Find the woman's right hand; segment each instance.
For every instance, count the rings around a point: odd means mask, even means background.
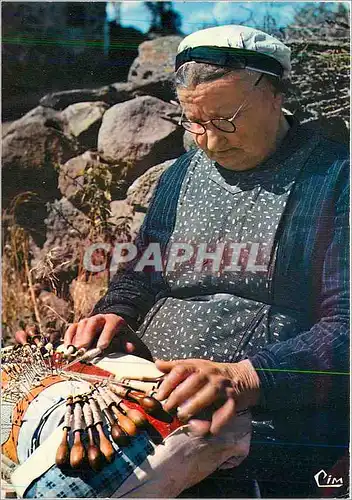
[[[80,320],[79,322],[71,324],[67,330],[64,337],[64,344],[67,346],[71,344],[78,348],[83,347],[87,349],[91,347],[93,343],[96,343],[96,347],[100,348],[104,351],[113,341],[113,350],[116,352],[121,352],[145,358],[151,361],[153,360],[152,356],[147,346],[140,340],[136,334],[125,329],[126,322],[122,317],[115,314],[98,314],[89,318]]]
[[[104,350],[109,346],[112,340],[119,332],[126,323],[122,317],[115,314],[98,314],[89,318],[85,318],[77,322],[70,325],[65,334],[64,339],[64,345],[73,345],[79,348],[83,347],[87,349],[92,346],[93,343],[96,342],[96,347],[100,348]]]

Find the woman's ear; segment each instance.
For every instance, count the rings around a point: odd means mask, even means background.
[[[280,93],[275,94],[272,95],[272,107],[274,111],[281,110],[281,109],[283,105],[283,95]]]

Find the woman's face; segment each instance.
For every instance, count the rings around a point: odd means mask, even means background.
[[[231,118],[244,101],[246,102],[233,121],[237,130],[231,134],[219,130],[210,123],[206,124],[206,132],[202,135],[193,135],[197,144],[207,155],[211,159],[228,169],[241,171],[250,169],[256,166],[275,151],[280,122],[282,98],[279,94],[275,96],[267,84],[262,79],[257,87],[252,88],[259,75],[254,79],[239,73],[211,82],[203,83],[196,86],[187,88],[181,87],[176,91],[186,120],[203,122],[215,118]]]

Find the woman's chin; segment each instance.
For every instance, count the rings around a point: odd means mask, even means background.
[[[233,150],[233,149],[226,154],[218,154],[214,155],[211,159],[215,161],[220,165],[225,168],[233,170],[245,170],[246,168],[243,161],[243,155],[241,150],[237,149]]]

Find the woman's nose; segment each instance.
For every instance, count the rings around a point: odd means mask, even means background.
[[[197,136],[197,141],[199,146],[207,149],[207,150],[216,152],[217,151],[223,149],[227,142],[225,135],[219,130],[214,127],[210,124],[207,124],[206,132],[202,135]]]

